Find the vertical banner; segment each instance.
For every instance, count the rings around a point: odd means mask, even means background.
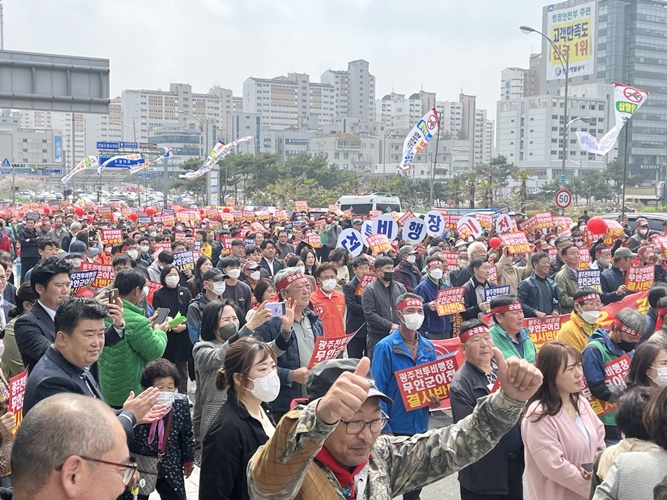
[[[27,369],[11,378],[9,382],[9,390],[8,411],[13,413],[15,417],[15,425],[12,431],[12,435],[14,435],[23,418],[23,410],[24,398],[28,375],[28,371]]]
[[[568,54],[569,68],[569,76],[581,76],[594,74],[595,57],[594,48],[596,11],[595,2],[591,2],[569,7],[561,7],[554,5],[548,6],[547,23],[547,36],[551,38],[562,54]],[[546,80],[564,79],[565,75],[562,68],[565,64],[554,49],[547,43],[547,47],[549,55],[546,66]]]

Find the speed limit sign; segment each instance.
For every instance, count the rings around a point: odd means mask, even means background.
[[[565,189],[560,189],[556,194],[555,200],[558,207],[562,209],[569,207],[572,201],[572,196],[569,190]]]

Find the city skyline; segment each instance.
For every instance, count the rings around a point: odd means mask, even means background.
[[[111,67],[111,97],[119,96],[124,89],[166,89],[172,82],[188,82],[196,92],[205,92],[214,85],[231,89],[235,96],[242,96],[243,83],[248,77],[271,78],[291,72],[308,73],[315,82],[325,70],[344,70],[348,61],[365,58],[376,78],[376,99],[394,91],[408,94],[421,89],[438,94],[439,99],[455,100],[460,92],[477,96],[478,107],[487,109],[493,120],[499,93],[498,83],[501,70],[509,66],[526,67],[530,52],[540,52],[540,40],[522,34],[517,27],[522,24],[541,27],[541,5],[525,0],[516,0],[511,9],[490,1],[467,4],[429,6],[428,14],[414,16],[413,6],[391,0],[382,2],[372,0],[269,3],[261,0],[250,4],[233,1],[194,0],[183,4],[174,0],[135,2],[102,0],[93,4],[79,0],[65,0],[56,4],[45,0],[35,0],[28,3],[4,0],[5,48],[9,50],[30,51],[109,58]],[[412,12],[415,22],[405,25]],[[25,35],[25,26],[30,26],[30,36]]]

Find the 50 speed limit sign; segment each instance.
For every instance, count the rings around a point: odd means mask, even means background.
[[[570,206],[572,200],[572,196],[569,190],[565,189],[560,189],[556,194],[555,198],[556,204],[559,208],[564,209]]]

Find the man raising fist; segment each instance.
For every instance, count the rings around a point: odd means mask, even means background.
[[[286,414],[277,426],[274,436],[256,452],[249,465],[249,490],[251,499],[262,499],[359,498],[387,500],[425,486],[474,463],[495,447],[501,437],[517,423],[525,403],[536,391],[542,382],[542,373],[527,361],[512,357],[505,360],[500,351],[493,348],[501,390],[479,400],[472,414],[453,425],[410,437],[380,436],[388,417],[381,410],[380,401],[391,404],[391,399],[379,391],[369,376],[370,360],[339,359],[321,362],[308,374],[307,387],[310,404]]]

